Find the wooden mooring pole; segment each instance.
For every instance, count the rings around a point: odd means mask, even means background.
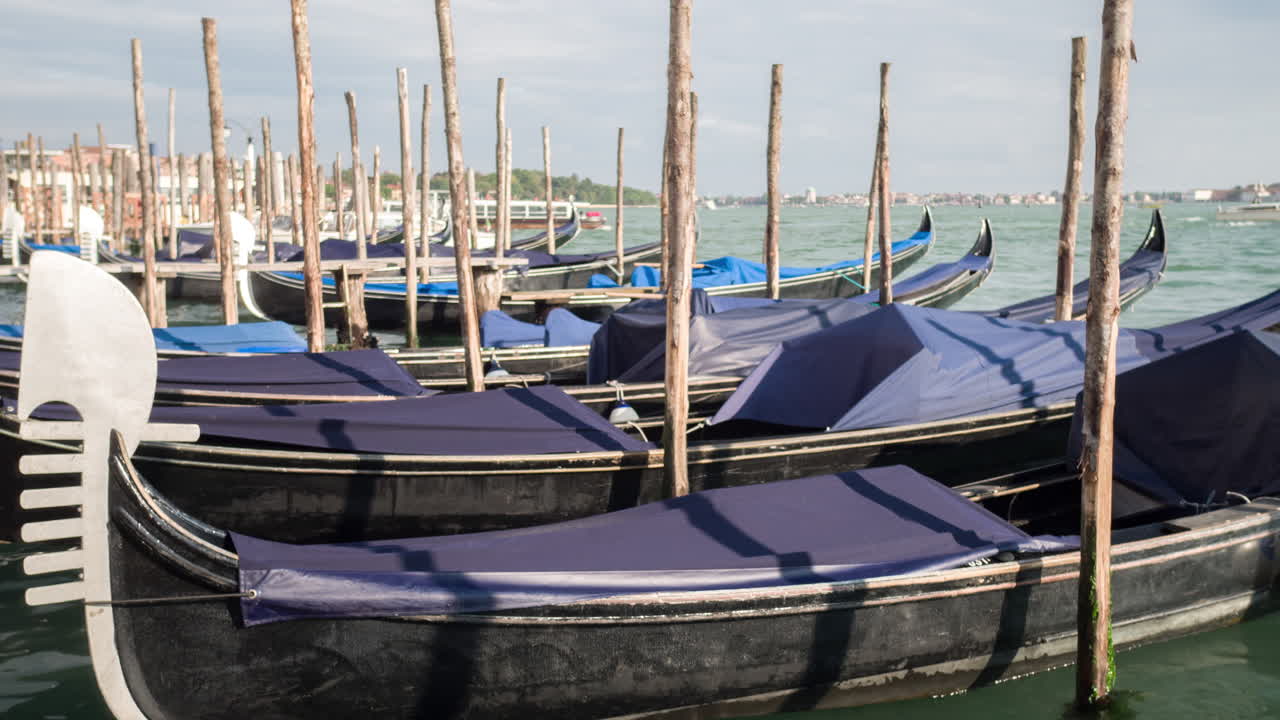
[[[467,199],[468,229],[470,240],[470,244],[472,248],[478,247],[479,233],[477,210],[477,196],[475,186],[475,178],[474,169],[468,167],[467,172]]]
[[[543,126],[542,130],[546,213],[546,227],[548,252],[552,254],[556,253],[555,222],[553,208],[553,186],[551,170],[550,126]]]
[[[689,322],[692,285],[690,252],[694,230],[691,164],[690,152],[692,127],[690,102],[691,82],[691,0],[671,0],[669,28],[668,105],[668,162],[664,194],[669,194],[667,237],[669,245],[669,267],[663,268],[666,282],[666,321],[665,400],[663,441],[666,488],[669,497],[681,496],[689,492],[687,456]]]
[[[126,151],[118,149],[113,152],[112,164],[114,175],[112,185],[113,240],[114,248],[119,251],[125,251],[127,247],[124,236],[125,228],[124,195],[126,182],[125,177],[127,162]]]
[[[334,180],[336,227],[339,239],[346,239],[346,232],[345,215],[343,203],[343,198],[345,194],[344,181],[342,177],[342,165],[340,152],[336,152],[333,166]]]
[[[108,233],[112,227],[112,217],[110,207],[110,201],[108,197],[108,179],[110,175],[111,161],[111,155],[106,146],[104,129],[101,123],[97,123],[96,127],[99,150],[99,171],[101,183],[101,211],[103,216],[105,229]]]
[[[766,281],[767,297],[777,300],[780,296],[779,261],[779,240],[780,198],[777,185],[780,166],[781,124],[782,64],[772,64],[770,95],[770,110],[767,146],[767,205],[764,260],[766,267]]]
[[[509,187],[507,180],[506,164],[508,159],[506,153],[506,79],[500,76],[497,80],[496,102],[495,173],[497,193],[494,218],[495,256],[500,258],[504,256],[507,240],[505,236],[506,218],[509,211]]]
[[[624,233],[624,128],[619,127],[617,138],[617,157],[616,164],[617,170],[615,204],[615,245],[617,278],[620,285],[625,284]]]
[[[83,248],[83,240],[81,236],[80,214],[79,210],[82,202],[82,177],[80,143],[78,133],[73,133],[72,156],[72,185],[71,208],[72,236],[76,244]],[[0,194],[0,201],[5,197]],[[0,203],[0,211],[4,204]]]
[[[352,159],[353,181],[353,192],[356,208],[357,252],[359,259],[367,259],[368,217],[365,200],[367,192],[367,183],[362,164],[359,145],[355,94],[348,90],[344,95],[348,109]]]
[[[879,142],[879,133],[877,129],[877,137],[873,154],[873,165],[868,198],[864,246],[862,276],[862,292],[870,292],[873,280],[872,269],[876,236],[876,216],[879,206],[879,176],[881,148]]]
[[[1116,346],[1119,312],[1119,235],[1123,211],[1122,186],[1128,91],[1128,67],[1132,40],[1133,0],[1104,0],[1098,110],[1095,126],[1095,168],[1091,237],[1089,303],[1086,324],[1086,353],[1082,410],[1081,505],[1081,557],[1078,587],[1078,636],[1076,705],[1082,708],[1096,708],[1107,703],[1114,680],[1111,634],[1111,535]]]
[[[369,208],[372,219],[370,225],[370,242],[376,242],[380,223],[379,217],[381,208],[381,169],[380,146],[375,145],[373,152],[373,174],[371,185]]]
[[[177,185],[175,181],[176,171],[174,160],[176,153],[176,139],[175,116],[176,90],[170,87],[168,95],[168,129],[167,146],[168,154],[166,166],[168,170],[169,182],[169,234],[168,253],[170,259],[176,259],[178,255],[178,246],[177,229],[179,222],[178,216]]]
[[[890,63],[880,63],[880,116],[877,135],[877,145],[880,151],[878,168],[879,184],[879,208],[880,292],[880,305],[887,305],[893,303],[892,286],[892,247],[891,208],[893,203],[891,189],[888,130],[889,126],[888,77]]]
[[[291,153],[287,156],[286,175],[286,186],[290,211],[291,225],[291,242],[296,245],[303,243],[302,233],[299,195],[300,181],[300,173],[297,156]]]
[[[1060,321],[1073,319],[1073,274],[1082,169],[1082,151],[1085,140],[1085,107],[1084,88],[1086,77],[1086,37],[1072,37],[1072,50],[1070,90],[1068,161],[1064,188],[1057,254],[1057,275],[1055,313],[1055,320]]]
[[[291,0],[291,25],[295,59],[297,96],[298,141],[304,167],[310,168],[315,165],[314,96],[306,0]],[[303,227],[304,277],[308,347],[311,352],[321,352],[324,347],[324,329],[318,227],[314,217]],[[315,193],[307,180],[303,187],[304,193]]]
[[[211,145],[213,156],[213,180],[215,200],[214,224],[216,244],[219,250],[222,322],[229,325],[238,323],[238,300],[235,279],[235,252],[230,217],[232,203],[230,169],[223,130],[225,126],[217,45],[216,22],[213,18],[202,18],[202,23],[210,115]]]
[[[39,185],[37,172],[36,145],[33,133],[28,133],[26,143],[30,184],[30,190],[27,216],[24,221],[35,242],[39,243],[40,212]]]
[[[403,247],[406,264],[404,272],[406,293],[405,304],[405,329],[407,346],[413,348],[418,346],[417,323],[417,289],[418,285],[417,252],[414,237],[414,211],[416,178],[413,171],[411,125],[406,68],[398,68],[396,72],[399,119],[402,198]]]
[[[53,185],[48,170],[48,162],[45,152],[45,147],[42,136],[37,136],[37,160],[40,180],[38,196],[38,203],[41,208],[41,220],[37,226],[36,243],[48,242],[49,231],[54,225],[53,213],[54,207],[54,198]]]
[[[274,241],[272,227],[276,211],[272,189],[274,185],[273,180],[275,172],[271,147],[271,127],[269,117],[263,116],[260,121],[261,131],[263,139],[263,150],[262,155],[263,161],[261,179],[263,190],[261,194],[262,204],[264,242],[267,250],[268,261],[275,261]]]
[[[154,213],[153,209],[154,195],[150,170],[151,166],[144,95],[141,42],[135,37],[131,42],[135,118],[137,143],[140,160],[141,201],[142,205],[142,236],[144,267],[142,294],[143,307],[153,328],[165,327],[165,318],[160,311],[158,295],[161,290],[158,286],[156,273]]]
[[[465,196],[465,177],[460,119],[456,81],[456,59],[454,51],[450,0],[435,0],[445,117],[451,208],[455,240],[453,244],[459,297],[461,328],[464,347],[465,374],[469,391],[482,391],[484,387],[478,320],[469,245],[466,241],[467,218]]]
[[[421,235],[420,257],[424,260],[421,264],[421,283],[430,282],[430,255],[432,210],[430,188],[430,143],[429,138],[431,103],[430,84],[424,84],[420,134],[421,156],[421,193],[420,197]]]

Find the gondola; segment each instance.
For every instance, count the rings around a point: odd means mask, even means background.
[[[198,443],[144,443],[133,459],[160,492],[196,510],[203,521],[288,542],[455,533],[548,523],[628,507],[662,497],[662,453],[615,437],[612,446],[565,449],[550,443],[522,452],[484,407],[490,393],[473,393],[437,416],[450,432],[465,431],[469,449],[447,448],[413,455],[421,437],[402,447],[363,451],[350,432],[389,440],[395,424],[369,424],[338,406],[288,422],[290,436],[272,440],[263,416],[275,411],[249,408]],[[727,401],[708,426],[692,433],[688,457],[691,487],[696,490],[752,484],[825,472],[831,467],[856,468],[899,462],[960,482],[1059,456],[1081,375],[1083,328],[1078,322],[1045,326],[896,304],[806,338],[796,349],[802,354],[829,340],[845,368],[871,362],[885,379],[857,390],[829,384],[808,370],[806,392],[824,398],[819,404],[796,392],[781,410],[833,410],[827,400],[846,396],[846,412],[807,418],[761,416],[762,396],[771,386],[752,378]],[[1240,329],[1264,329],[1280,323],[1280,291],[1241,306],[1162,328],[1121,331],[1118,365],[1127,369]],[[553,387],[521,403],[551,430],[573,433],[584,412],[600,417]],[[72,449],[62,442],[21,437],[14,414],[0,414],[0,451],[12,459],[38,445],[56,453]],[[886,362],[876,346],[852,339],[897,333],[896,347],[920,347],[914,354]],[[961,384],[953,371],[928,373],[932,363],[982,369]],[[967,323],[983,328],[982,346],[966,345]],[[948,400],[911,413],[911,403],[936,396]],[[874,401],[889,389],[896,395],[894,404]],[[389,402],[430,404],[430,398]],[[964,388],[982,385],[984,393],[967,393]],[[920,379],[898,387],[895,378]],[[785,363],[770,361],[766,374]],[[613,433],[595,423],[592,432]],[[882,413],[867,419],[868,407]]]
[[[1060,464],[950,489],[902,465],[705,492],[593,518],[528,530],[333,546],[275,544],[202,523],[150,485],[129,458],[141,438],[193,439],[195,428],[146,423],[146,363],[135,363],[129,381],[106,393],[81,364],[77,392],[65,393],[53,372],[32,378],[20,401],[23,414],[52,399],[87,408],[84,424],[24,422],[28,436],[83,437],[82,471],[73,486],[27,498],[33,503],[82,506],[83,519],[72,524],[34,523],[22,529],[27,541],[78,541],[80,548],[30,556],[24,570],[63,581],[27,591],[30,606],[82,601],[94,672],[107,705],[118,718],[242,717],[247,706],[264,717],[720,717],[857,705],[960,691],[1069,663],[1074,658],[1080,564],[1073,532],[1079,521],[1077,477]],[[1276,607],[1280,500],[1239,496],[1204,508],[1162,501],[1137,485],[1126,488],[1112,518],[1112,639],[1117,650],[1230,624]],[[1163,392],[1156,422],[1184,416],[1205,402],[1186,393]],[[1140,421],[1117,426],[1134,456],[1149,456]],[[1256,468],[1258,460],[1229,443],[1214,449],[1235,468]],[[1251,414],[1248,431],[1260,431],[1274,421],[1280,397],[1271,392],[1266,412]],[[1195,472],[1166,479],[1195,498],[1207,489]],[[1193,369],[1222,355],[1221,340],[1187,354]],[[1260,472],[1263,495],[1278,490],[1274,452]],[[1271,373],[1280,370],[1280,342],[1262,339]],[[70,466],[39,456],[24,461],[36,473]],[[1239,386],[1232,399],[1250,404],[1249,388]]]
[[[1130,258],[1120,265],[1120,307],[1125,310],[1158,284],[1162,278],[1167,264],[1167,252],[1165,235],[1161,212],[1157,209],[1152,212],[1150,224],[1143,240]],[[1029,322],[1052,322],[1055,316],[1056,298],[1053,294],[1021,302],[984,313],[995,317],[1006,318]],[[1087,309],[1089,280],[1085,279],[1073,286],[1073,302],[1070,319],[1083,320]]]
[[[955,262],[937,264],[922,272],[894,283],[894,301],[930,307],[948,307],[979,287],[995,268],[995,250],[990,225],[984,220],[974,244],[965,255]],[[588,343],[574,345],[550,346],[489,347],[484,350],[485,358],[514,375],[545,375],[560,383],[582,383],[587,374],[590,347]],[[446,388],[460,386],[463,373],[463,350],[459,347],[419,350],[392,350],[393,354],[401,364],[428,386]],[[714,309],[740,308],[757,299],[714,295],[708,290],[696,290],[705,294]],[[850,298],[851,302],[873,305],[879,301],[879,289]]]

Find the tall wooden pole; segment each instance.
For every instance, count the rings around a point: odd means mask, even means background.
[[[432,209],[430,197],[430,143],[429,138],[431,103],[430,84],[424,84],[421,123],[421,171],[422,175],[420,200],[421,236],[420,256],[423,260],[421,267],[421,280],[424,284],[430,280],[430,246]]]
[[[107,189],[110,164],[110,154],[107,149],[103,127],[101,123],[96,124],[99,152],[99,167],[101,198],[101,211],[103,215],[105,228],[109,231],[111,224],[110,206],[107,194]]]
[[[1084,87],[1086,76],[1086,37],[1072,37],[1072,54],[1070,90],[1068,161],[1064,188],[1057,256],[1057,277],[1055,315],[1056,321],[1071,320],[1074,300],[1073,295],[1073,271],[1082,168],[1082,150],[1085,140],[1085,108]]]
[[[254,161],[246,157],[243,162],[244,194],[245,210],[244,214],[246,218],[253,218],[257,212],[255,194],[257,185],[255,175]]]
[[[267,257],[269,262],[275,262],[274,239],[271,232],[276,212],[273,193],[275,171],[271,146],[271,127],[269,117],[263,116],[260,121],[263,143],[263,170],[261,180],[264,189],[262,193],[262,212],[265,218],[264,227],[264,240],[267,250]]]
[[[369,209],[372,219],[370,224],[371,242],[376,242],[379,229],[379,217],[382,203],[380,182],[381,174],[380,146],[375,145],[373,155],[374,159],[373,166],[373,175],[371,186]]]
[[[48,235],[54,224],[53,214],[55,197],[53,186],[48,169],[45,147],[42,136],[37,136],[37,155],[40,183],[40,191],[38,195],[42,221],[38,226],[37,243],[48,242]]]
[[[1081,556],[1078,598],[1077,706],[1094,707],[1107,703],[1114,678],[1111,635],[1111,535],[1116,345],[1119,312],[1119,235],[1123,211],[1122,190],[1128,91],[1128,66],[1132,40],[1133,0],[1104,0],[1098,110],[1095,126],[1095,169],[1090,260],[1089,310],[1086,321],[1086,354],[1083,397],[1082,453]]]
[[[698,205],[697,180],[697,137],[698,115],[698,97],[696,92],[690,92],[690,133],[689,138],[690,148],[689,152],[690,162],[689,166],[690,182],[690,202],[695,218],[695,231],[691,238],[688,252],[692,262],[697,256],[697,248],[698,234],[696,230],[696,216]]]
[[[176,170],[174,160],[176,153],[176,139],[175,116],[176,90],[170,87],[168,97],[168,141],[167,146],[168,152],[167,165],[169,177],[169,243],[168,252],[171,259],[177,258],[178,254],[177,228],[179,223],[178,218],[177,187],[175,180]]]
[[[209,98],[211,141],[213,156],[213,179],[216,211],[214,221],[216,244],[219,249],[221,300],[222,315],[224,324],[236,324],[238,320],[238,300],[235,279],[235,254],[230,219],[232,203],[230,181],[230,168],[223,130],[225,126],[217,46],[216,21],[212,18],[203,18],[202,23]]]
[[[667,327],[665,373],[666,401],[663,438],[665,479],[669,496],[680,496],[689,493],[687,455],[689,322],[692,286],[690,253],[694,228],[692,200],[691,151],[692,124],[690,102],[691,80],[691,0],[671,0],[668,87],[669,164],[664,192],[669,194],[667,234],[670,246],[670,265],[663,274],[668,277],[666,299],[666,319]]]
[[[548,252],[553,254],[556,252],[555,221],[553,211],[553,194],[551,168],[551,155],[549,127],[543,125],[542,130],[545,188],[546,218],[546,230],[548,242]]]
[[[880,179],[879,175],[881,148],[879,140],[878,130],[873,157],[873,166],[868,197],[862,273],[862,286],[863,292],[870,292],[872,283],[872,268],[876,235],[876,215],[879,207]]]
[[[477,213],[477,196],[475,186],[475,178],[474,169],[468,167],[467,172],[467,193],[468,225],[469,233],[471,240],[471,244],[473,248],[478,246],[479,231]]]
[[[497,81],[495,160],[495,175],[497,190],[494,233],[496,257],[503,257],[507,240],[505,236],[506,218],[509,208],[509,186],[507,182],[506,164],[508,160],[506,153],[506,87],[505,78],[499,77]]]
[[[71,207],[72,235],[76,244],[83,247],[83,240],[81,236],[80,213],[80,206],[82,202],[82,178],[80,145],[78,133],[73,133],[72,158],[72,188]],[[4,199],[4,195],[0,193],[0,200]],[[0,201],[0,211],[4,204]]]
[[[135,38],[131,41],[133,76],[134,103],[137,143],[140,160],[141,199],[142,205],[142,238],[144,265],[143,292],[143,307],[153,327],[164,327],[164,318],[160,315],[157,294],[156,262],[154,236],[154,198],[151,173],[151,168],[144,95],[141,42]]]
[[[505,246],[510,249],[512,240],[512,220],[511,207],[513,180],[513,137],[512,128],[508,126],[505,132],[505,153],[507,160],[505,170],[505,177],[507,190],[506,195],[506,210],[504,226],[502,230]]]
[[[298,141],[304,169],[315,166],[314,100],[306,0],[291,0],[291,22],[295,59],[297,92]],[[303,228],[305,294],[308,346],[311,352],[320,352],[324,346],[324,331],[318,226],[312,216]],[[304,196],[310,197],[316,190],[307,179],[303,185]],[[308,212],[304,204],[304,218]]]
[[[302,235],[300,203],[299,199],[300,173],[297,156],[291,153],[287,157],[286,176],[286,185],[290,210],[291,226],[291,242],[296,245],[303,243]]]
[[[616,268],[619,284],[625,284],[624,237],[624,129],[619,126],[617,140],[617,174],[615,204],[615,238]]]
[[[413,348],[418,346],[417,325],[417,253],[414,236],[414,214],[416,177],[413,171],[411,125],[406,68],[398,68],[396,72],[399,116],[401,175],[402,181],[403,245],[406,264],[404,273],[406,290],[405,308],[406,312],[405,329],[407,346]]]
[[[450,0],[435,0],[440,52],[442,83],[444,102],[450,190],[455,238],[454,250],[460,309],[466,376],[469,391],[479,391],[484,389],[477,309],[471,264],[470,248],[464,237],[467,220],[465,201],[465,177],[456,75],[456,58],[454,52]]]
[[[367,257],[366,241],[369,234],[367,210],[365,203],[367,184],[363,169],[359,146],[356,107],[356,99],[353,92],[347,91],[344,95],[348,109],[352,159],[353,179],[353,191],[356,209],[357,245],[358,258],[363,259]]]
[[[771,76],[770,97],[770,110],[767,146],[767,204],[764,259],[766,267],[766,281],[767,297],[777,300],[780,296],[779,261],[779,242],[780,198],[777,185],[780,163],[781,135],[781,102],[783,65],[773,63]]]
[[[880,63],[880,114],[877,143],[880,150],[879,165],[879,238],[880,260],[880,305],[887,305],[893,302],[892,287],[892,249],[891,218],[892,196],[891,192],[888,129],[889,124],[888,107],[888,74],[891,63]]]
[[[190,195],[188,183],[188,179],[190,175],[190,170],[186,154],[179,153],[178,157],[179,179],[179,203],[182,216],[189,222],[194,220],[190,205]]]
[[[112,191],[113,237],[115,250],[123,251],[127,248],[124,237],[125,227],[124,196],[126,183],[125,174],[128,162],[125,149],[118,149],[113,152],[113,158],[112,162],[114,174]]]
[[[340,152],[336,152],[333,166],[334,180],[336,228],[340,239],[345,239],[346,235],[346,229],[343,199],[345,192],[344,182],[342,176],[342,169],[341,156]]]
[[[662,174],[659,187],[660,240],[661,250],[661,262],[662,270],[660,274],[659,289],[665,291],[667,287],[668,274],[671,266],[670,253],[670,240],[668,235],[669,221],[669,205],[670,187],[668,186],[670,162],[671,115],[669,110],[664,132],[662,162]]]
[[[27,150],[30,182],[30,198],[28,215],[25,219],[25,223],[35,241],[39,243],[40,214],[39,185],[37,171],[36,145],[33,133],[28,133],[26,145]]]

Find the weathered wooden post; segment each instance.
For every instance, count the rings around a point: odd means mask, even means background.
[[[617,174],[615,204],[615,247],[617,267],[618,284],[625,284],[624,236],[623,226],[624,208],[624,128],[619,126],[617,140]]]
[[[506,171],[506,126],[505,109],[506,89],[505,78],[499,77],[497,81],[495,156],[495,178],[497,190],[495,210],[494,243],[495,257],[503,258],[507,241],[505,234],[506,220],[509,209],[509,188]]]
[[[162,291],[157,284],[154,234],[153,191],[144,95],[141,42],[135,37],[131,42],[135,119],[138,151],[140,158],[140,170],[142,213],[142,238],[144,265],[144,274],[142,291],[143,307],[153,327],[165,327],[165,317],[160,313],[158,293]]]
[[[782,64],[773,64],[772,68],[770,94],[770,110],[767,146],[767,204],[765,234],[765,247],[766,283],[768,298],[776,299],[780,298],[779,257],[779,240],[780,198],[777,185],[780,161],[781,131],[781,122]]]
[[[37,136],[37,157],[40,181],[39,203],[41,207],[41,214],[42,222],[38,224],[36,240],[37,243],[47,242],[49,233],[54,225],[53,213],[55,201],[53,185],[49,172],[44,143],[42,136]]]
[[[111,164],[111,155],[107,148],[103,127],[101,123],[96,124],[99,152],[99,172],[101,183],[100,187],[101,193],[101,210],[104,220],[104,226],[108,232],[112,225],[112,218],[109,199],[107,195]]]
[[[421,229],[421,238],[420,257],[424,260],[421,264],[421,280],[424,284],[430,280],[430,246],[432,209],[430,200],[429,129],[429,121],[431,108],[430,85],[424,83],[421,123],[421,174],[422,174],[420,203]]]
[[[212,182],[212,170],[211,163],[208,159],[212,154],[201,151],[195,158],[196,166],[197,184],[196,201],[197,217],[200,222],[207,222],[210,214],[208,210],[209,188]]]
[[[176,90],[170,87],[168,95],[168,148],[167,166],[169,177],[169,244],[168,251],[170,259],[176,259],[178,255],[178,249],[177,228],[179,223],[177,208],[177,189],[175,181],[176,169],[174,163],[176,151],[176,139],[175,116]]]
[[[455,233],[454,254],[459,297],[466,377],[469,391],[480,391],[484,389],[482,361],[480,353],[479,327],[469,245],[459,233],[465,233],[467,218],[465,205],[464,166],[456,76],[456,58],[454,52],[450,0],[435,0],[444,103],[452,219]]]
[[[877,145],[880,149],[879,170],[879,238],[880,260],[880,305],[887,305],[893,302],[892,287],[892,249],[891,218],[892,196],[891,192],[888,129],[888,74],[891,63],[880,63],[880,114]]]
[[[876,235],[876,216],[879,206],[879,175],[881,147],[879,143],[879,133],[877,129],[877,137],[873,154],[873,166],[868,197],[862,273],[862,292],[870,292],[872,285],[872,268]]]
[[[503,231],[504,241],[507,248],[511,248],[512,228],[512,220],[511,207],[513,180],[513,136],[512,129],[508,126],[505,132],[505,152],[507,160],[505,170],[505,178],[507,190],[506,195],[506,211]]]
[[[380,146],[374,145],[373,177],[371,182],[372,190],[370,194],[369,210],[372,218],[370,225],[370,242],[376,242],[379,229],[379,217],[382,203],[380,178],[381,174]]]
[[[408,100],[407,68],[398,68],[396,72],[399,116],[401,173],[402,181],[402,214],[404,255],[406,263],[404,272],[406,295],[405,304],[406,318],[405,322],[406,342],[408,347],[418,347],[417,326],[417,288],[418,284],[417,253],[414,236],[415,177],[412,165],[412,147],[410,111]]]
[[[670,266],[663,269],[667,278],[666,315],[667,327],[665,377],[666,402],[663,433],[664,467],[668,496],[680,496],[689,493],[687,458],[688,386],[688,362],[691,285],[691,242],[694,231],[692,185],[690,170],[691,128],[690,95],[692,75],[690,61],[691,0],[671,0],[668,93],[669,163],[664,191],[670,194],[667,235],[670,245]]]
[[[543,125],[542,130],[545,188],[546,228],[548,246],[548,252],[552,254],[556,253],[555,221],[553,211],[553,193],[551,169],[551,155],[549,127]]]
[[[335,208],[336,221],[338,237],[345,240],[346,234],[345,214],[343,204],[343,199],[345,192],[344,182],[342,176],[342,171],[341,156],[340,152],[336,152],[333,167],[334,178]]]
[[[356,99],[353,92],[347,91],[344,95],[348,109],[352,159],[353,179],[353,192],[356,210],[357,246],[358,257],[363,260],[367,257],[367,251],[366,244],[369,232],[368,223],[368,211],[366,206],[367,184],[362,163],[359,146],[356,106]]]
[[[285,178],[285,183],[290,211],[291,227],[291,243],[297,245],[302,242],[301,218],[299,204],[299,168],[296,155],[290,153],[287,158]]]
[[[113,158],[112,162],[114,170],[112,207],[113,219],[113,237],[115,250],[124,251],[127,247],[124,236],[125,228],[124,196],[126,184],[125,175],[127,164],[127,155],[125,150],[120,149],[113,152]]]
[[[1095,128],[1095,170],[1091,237],[1089,298],[1086,325],[1086,352],[1082,411],[1081,508],[1081,557],[1078,587],[1078,638],[1076,704],[1082,708],[1096,708],[1109,702],[1114,675],[1111,635],[1111,535],[1116,345],[1119,312],[1119,234],[1123,211],[1122,185],[1127,104],[1128,63],[1131,50],[1133,9],[1132,0],[1104,0],[1098,110]]]
[[[670,189],[668,185],[670,160],[671,114],[669,111],[664,133],[662,163],[662,175],[659,187],[659,197],[660,231],[659,236],[661,248],[661,270],[659,282],[659,291],[665,291],[667,287],[668,272],[671,266],[670,251],[670,244],[668,235],[669,221],[669,199]]]
[[[696,217],[698,204],[697,183],[697,135],[698,113],[698,97],[696,92],[690,92],[690,148],[689,152],[690,160],[689,168],[691,201],[694,215]],[[697,245],[698,235],[696,231],[691,238],[689,248],[690,263],[695,262],[697,255]]]
[[[28,216],[24,219],[24,223],[31,233],[35,242],[39,243],[40,215],[39,182],[37,172],[36,144],[33,133],[28,133],[26,144],[28,160],[30,183],[30,199]]]
[[[82,248],[82,257],[84,257],[83,249],[85,244],[81,236],[80,215],[79,211],[82,200],[81,185],[82,179],[80,146],[78,133],[73,133],[72,156],[72,188],[71,207],[72,235],[76,244]],[[0,202],[0,212],[3,210],[3,202]],[[0,201],[4,199],[4,195],[0,193]]]
[[[219,251],[221,290],[221,304],[223,324],[238,324],[238,299],[235,281],[235,251],[230,220],[231,202],[230,174],[223,129],[225,127],[220,76],[220,68],[217,50],[216,21],[212,18],[202,18],[202,22],[210,114],[211,145],[213,156],[213,179],[216,211],[214,217],[215,243]]]
[[[314,102],[306,0],[291,0],[291,24],[295,56],[298,118],[298,140],[304,167],[311,167],[315,164]],[[324,347],[324,328],[320,266],[320,258],[317,223],[311,218],[312,222],[307,222],[303,227],[304,275],[308,347],[311,352],[321,352]],[[303,187],[304,194],[315,193],[308,181]]]
[[[473,168],[467,168],[467,197],[468,229],[470,240],[470,244],[472,248],[478,247],[479,233],[477,213],[477,197],[475,187],[475,178]]]
[[[245,210],[244,214],[247,220],[253,218],[257,211],[255,194],[256,190],[256,180],[254,170],[254,162],[246,157],[243,162],[244,194]]]
[[[1085,108],[1084,89],[1086,70],[1086,37],[1072,37],[1072,57],[1070,87],[1069,132],[1068,161],[1063,197],[1057,255],[1057,272],[1055,320],[1060,321],[1073,319],[1073,271],[1082,168],[1082,150],[1085,140]]]
[[[263,224],[264,240],[267,250],[268,262],[275,262],[274,241],[272,227],[276,212],[272,189],[275,170],[272,160],[273,156],[271,148],[271,127],[269,117],[263,116],[260,121],[263,140],[262,165],[263,171],[261,177],[263,188],[261,195],[262,201],[262,213],[265,219]]]

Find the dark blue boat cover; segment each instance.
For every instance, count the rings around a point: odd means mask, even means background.
[[[546,334],[544,344],[548,347],[561,347],[589,345],[594,335],[600,328],[600,323],[584,320],[565,308],[555,308],[549,312],[545,320],[545,326]]]
[[[837,430],[885,427],[1044,406],[1072,399],[1081,390],[1085,343],[1083,322],[1029,323],[959,312],[895,304],[831,328],[782,343],[767,356],[714,416],[712,424],[742,419],[807,429]],[[1280,322],[1280,291],[1244,305],[1179,323],[1148,330],[1121,329],[1117,342],[1117,369],[1122,372],[1238,329],[1264,329]]]
[[[231,407],[156,407],[151,421],[200,424],[202,438],[225,438],[296,447],[373,454],[434,455],[514,455],[631,450],[645,450],[651,446],[627,435],[559,388],[550,385],[527,388],[508,388],[472,393],[443,394],[386,401]]]
[[[231,325],[179,326],[153,329],[157,351],[188,351],[214,353],[288,353],[305,352],[307,348],[305,340],[287,323],[272,321]],[[0,325],[0,337],[22,338],[23,334],[23,325]]]
[[[1164,271],[1167,260],[1167,253],[1144,249],[1140,249],[1121,265],[1120,292],[1122,297],[1142,288],[1155,285]],[[1056,297],[1051,294],[984,313],[991,316],[1036,323],[1051,322],[1055,315]],[[1089,282],[1087,278],[1073,286],[1073,318],[1084,315],[1087,306]]]
[[[692,270],[693,288],[708,288],[753,283],[763,283],[766,279],[766,266],[762,263],[730,256],[701,262],[702,267]],[[817,267],[779,267],[779,277],[785,279],[838,270],[849,270],[862,267],[863,257],[848,260]],[[640,266],[632,270],[631,285],[635,287],[656,287],[660,285],[661,271],[658,267]],[[911,247],[930,244],[934,238],[932,232],[923,231],[914,233],[910,238],[892,243],[891,254],[895,257]],[[873,255],[873,262],[879,262],[878,252]]]
[[[1118,375],[1116,387],[1114,469],[1117,478],[1172,506],[1184,503],[1203,505],[1225,502],[1229,491],[1252,497],[1280,494],[1280,336],[1268,332],[1246,331],[1231,334]],[[1078,398],[1069,447],[1069,458],[1078,464],[1081,447],[1081,402]]]
[[[288,545],[233,534],[242,591],[256,590],[255,598],[241,600],[246,626],[283,620],[328,617],[379,617],[495,611],[644,593],[757,589],[806,584],[842,582],[955,568],[1006,551],[1036,553],[1066,551],[1079,546],[1076,538],[1032,537],[940,484],[902,465],[811,478],[708,491],[589,518],[532,528],[461,535],[330,545]]]
[[[426,392],[412,375],[380,349],[319,353],[299,353],[238,357],[215,356],[167,359],[159,363],[158,389],[183,389],[295,395],[420,396]]]
[[[587,380],[587,384],[599,384],[618,377],[657,346],[664,344],[666,329],[666,304],[664,299],[635,300],[620,308],[608,317],[591,341]],[[697,317],[715,312],[713,301],[703,289],[693,289],[690,299],[691,317]]]
[[[909,300],[914,295],[971,273],[989,271],[994,263],[994,255],[980,256],[967,253],[955,262],[935,264],[924,271],[902,280],[894,279],[892,289],[894,298],[901,301]],[[871,304],[878,304],[880,300],[880,292],[879,287],[850,299],[854,301]]]

